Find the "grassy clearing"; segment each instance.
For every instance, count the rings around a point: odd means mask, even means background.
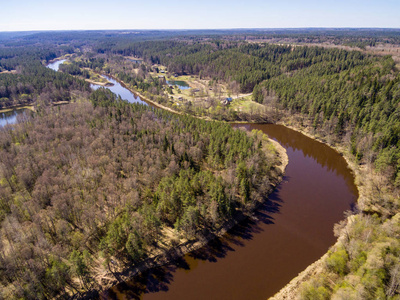
[[[143,62],[143,59],[141,58],[139,58],[131,56],[123,56],[127,59],[132,60],[139,61]]]
[[[266,106],[263,105],[259,103],[255,102],[251,99],[251,96],[249,96],[242,98],[234,99],[231,104],[231,108],[236,111],[240,111],[248,113],[252,113],[263,112],[266,110]]]
[[[233,110],[248,113],[252,113],[264,111],[264,106],[253,101],[252,102],[251,94],[235,94],[228,90],[227,86],[219,83],[209,86],[209,80],[201,79],[194,75],[170,76],[167,73],[164,78],[168,81],[184,81],[190,85],[190,89],[184,89],[182,90],[176,87],[172,89],[173,93],[169,95],[172,102],[178,107],[187,102],[192,102],[194,106],[203,106],[208,107],[207,103],[212,99],[216,100],[218,103],[231,96],[233,100],[228,107]],[[152,77],[160,76],[160,73],[151,72]]]

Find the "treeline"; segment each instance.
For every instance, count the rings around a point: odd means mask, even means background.
[[[218,229],[238,212],[249,209],[265,198],[276,162],[274,153],[265,154],[261,134],[250,136],[244,131],[232,129],[229,124],[202,121],[188,116],[178,116],[143,105],[132,105],[119,100],[109,90],[99,89],[92,94],[91,101],[43,110],[10,128],[0,129],[0,166],[1,170],[0,189],[0,218],[1,222],[0,259],[0,297],[10,299],[45,299],[79,293],[96,288],[99,280],[109,271],[110,265],[123,267],[138,263],[154,251],[167,251],[178,243],[180,237],[199,238]],[[164,232],[166,228],[175,229],[174,238]]]
[[[246,36],[247,39],[252,40],[263,40],[267,39],[277,42],[282,41],[292,43],[314,43],[321,44],[319,43],[338,45],[342,45],[364,49],[368,46],[375,46],[378,44],[400,44],[400,29],[333,29],[292,29],[288,30],[282,29],[270,30],[262,31],[257,34],[251,34]]]
[[[0,33],[0,41],[9,46],[30,46],[39,44],[54,45],[58,45],[64,47],[72,46],[76,48],[95,46],[101,49],[106,49],[112,44],[128,44],[135,41],[171,39],[182,40],[205,40],[212,39],[235,40],[262,40],[269,39],[277,42],[281,41],[285,41],[301,43],[328,43],[344,45],[347,44],[373,45],[376,43],[381,43],[400,44],[400,29],[361,29],[349,28],[347,29],[331,28],[310,29],[242,29],[208,30],[170,30],[166,31],[158,30],[103,30],[79,31],[26,32]]]

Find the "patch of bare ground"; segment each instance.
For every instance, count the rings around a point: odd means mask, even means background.
[[[0,113],[3,113],[15,110],[28,109],[35,112],[36,111],[34,106],[32,105],[23,105],[21,106],[17,105],[19,106],[14,106],[6,108],[0,110]]]
[[[85,81],[95,85],[106,86],[114,85],[112,84],[111,83],[107,81],[108,82],[102,82],[94,81],[89,79],[85,79]]]
[[[0,72],[0,74],[17,74],[17,71],[16,70],[12,70],[10,71],[7,70]]]

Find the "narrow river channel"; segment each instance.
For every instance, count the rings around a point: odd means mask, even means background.
[[[102,75],[102,77],[106,79],[111,83],[114,85],[110,86],[105,87],[112,91],[116,95],[121,97],[121,99],[126,100],[131,103],[138,103],[147,105],[147,103],[141,100],[139,96],[136,95],[129,90],[123,86],[116,80],[108,76]],[[101,87],[101,86],[93,84],[91,84],[91,88],[95,90]]]
[[[122,283],[103,293],[102,299],[144,299],[148,300],[213,299],[267,299],[275,294],[300,272],[323,255],[335,241],[333,225],[344,218],[343,213],[351,208],[358,196],[353,176],[342,156],[329,147],[283,126],[266,124],[233,124],[234,127],[244,127],[248,130],[259,129],[280,143],[287,151],[289,162],[284,180],[270,196],[268,201],[255,213],[256,218],[242,222],[222,238],[213,241],[200,250],[188,254],[178,261],[145,273],[129,282]]]

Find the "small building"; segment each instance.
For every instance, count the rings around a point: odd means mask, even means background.
[[[226,98],[225,99],[221,101],[223,105],[227,105],[231,103],[233,99],[230,97]]]

